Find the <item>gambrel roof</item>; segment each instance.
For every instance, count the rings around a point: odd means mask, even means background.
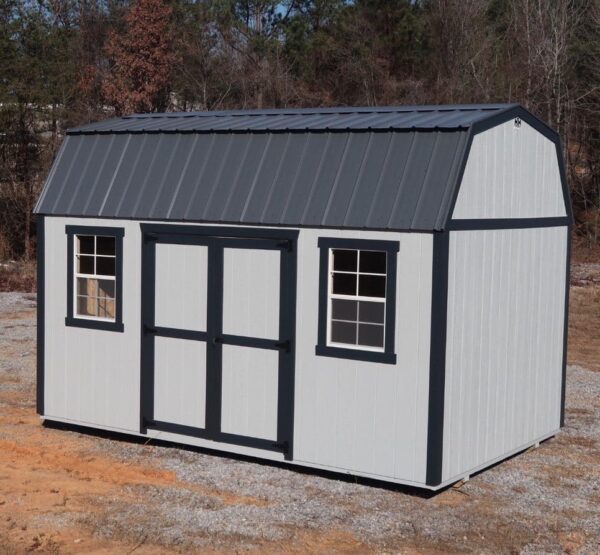
[[[511,104],[362,108],[292,109],[140,114],[94,123],[68,131],[36,208],[36,214],[146,220],[164,220],[272,226],[319,227],[419,231],[442,230],[446,226],[457,193],[473,133],[518,116],[526,119],[558,144],[556,134],[519,105]]]

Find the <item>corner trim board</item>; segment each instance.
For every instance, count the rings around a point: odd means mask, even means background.
[[[564,427],[565,423],[565,411],[566,389],[566,378],[568,343],[568,329],[569,307],[570,279],[571,242],[571,226],[569,226],[567,231],[566,262],[565,296],[564,307],[563,351],[562,368],[561,394],[560,417],[560,428]]]
[[[427,447],[426,482],[427,486],[439,486],[442,482],[445,386],[446,360],[447,310],[449,253],[449,232],[434,234],[433,246],[432,279],[431,328],[430,359]]]
[[[44,416],[45,374],[45,259],[45,217],[38,215],[36,224],[37,242],[37,249],[36,253],[37,263],[36,275],[37,283],[36,315],[37,319],[37,328],[36,332],[37,336],[36,383],[36,411],[38,415]]]

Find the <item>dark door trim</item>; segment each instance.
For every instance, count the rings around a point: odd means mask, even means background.
[[[286,229],[265,229],[141,224],[142,238],[141,374],[140,378],[140,433],[146,434],[149,428],[221,442],[284,453],[286,461],[293,459],[293,429],[294,405],[296,281],[297,269],[296,246],[298,231]],[[276,441],[221,432],[222,370],[222,348],[223,344],[279,350],[277,429]],[[280,251],[280,297],[279,340],[271,340],[223,334],[223,254],[225,248],[271,249]],[[154,418],[154,340],[156,336],[172,337],[207,342],[206,374],[207,385],[205,429],[159,421]],[[207,331],[203,332],[155,326],[156,247],[157,243],[201,245],[208,247]]]

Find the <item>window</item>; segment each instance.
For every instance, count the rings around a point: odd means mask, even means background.
[[[68,313],[65,324],[73,326],[119,331],[123,331],[121,299],[122,283],[122,239],[124,234],[122,228],[104,228],[80,226],[67,226],[68,254]]]
[[[371,348],[384,351],[386,280],[386,263],[387,253],[383,251],[376,251],[341,249],[330,249],[330,274],[329,297],[330,322],[328,340],[328,345],[355,346]]]
[[[319,324],[319,342],[316,349],[317,355],[332,356],[379,362],[395,363],[394,344],[396,259],[399,246],[397,242],[321,238],[318,243],[321,250]]]

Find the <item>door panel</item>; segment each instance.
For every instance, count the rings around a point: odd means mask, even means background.
[[[279,369],[279,352],[274,350],[260,349],[228,345],[224,345],[222,353],[222,403],[221,432],[271,440],[277,440],[278,375]]]
[[[253,230],[219,227],[142,224],[142,266],[141,433],[153,429],[255,448],[281,452],[290,460],[293,452],[294,326],[295,310],[296,262],[295,243],[297,232],[290,230]]]
[[[159,421],[199,428],[205,427],[206,392],[206,342],[156,336],[155,341],[155,358],[154,369],[155,377],[154,418]]]
[[[223,287],[223,334],[278,340],[279,336],[280,289],[280,250],[272,250],[225,248],[223,262],[224,266]]]
[[[158,243],[156,247],[155,322],[156,326],[180,329],[203,331],[207,330],[207,284],[208,250],[207,246]]]

